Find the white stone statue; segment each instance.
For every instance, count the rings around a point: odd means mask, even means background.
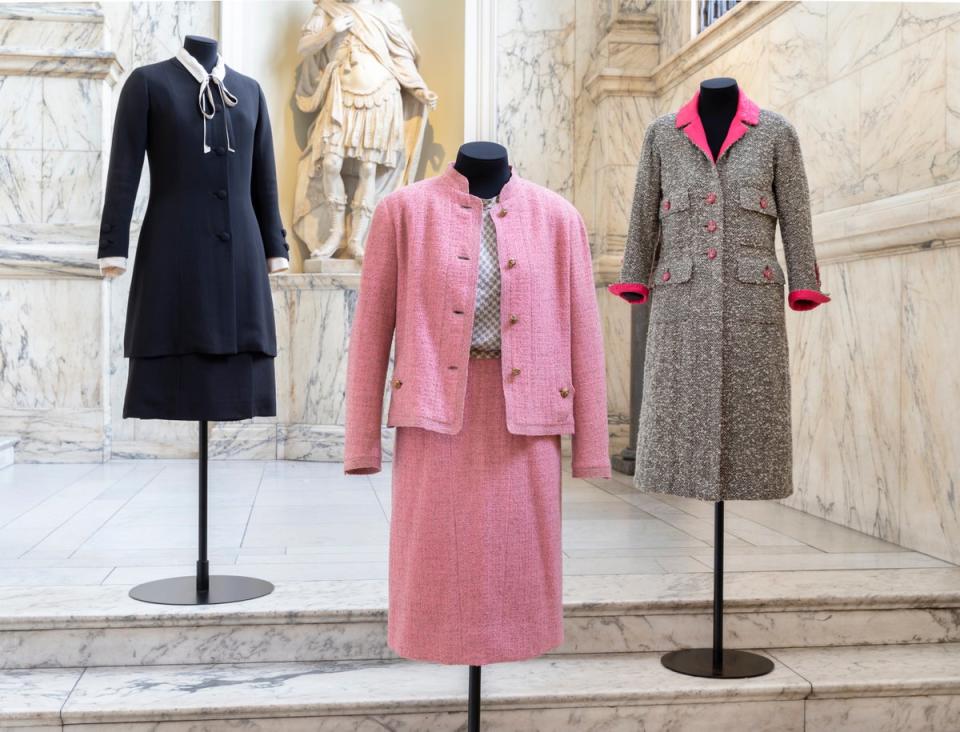
[[[315,115],[308,132],[308,141],[299,163],[293,229],[311,250],[311,258],[330,259],[342,249],[346,237],[346,256],[362,260],[366,235],[374,208],[382,197],[412,180],[416,174],[429,110],[436,107],[438,96],[429,89],[418,71],[419,52],[397,5],[389,0],[315,0],[316,6],[304,27],[298,50],[302,57],[295,99],[300,110]],[[350,215],[348,220],[348,197],[351,193]]]

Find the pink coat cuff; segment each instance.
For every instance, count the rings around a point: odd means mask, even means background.
[[[381,457],[371,455],[345,459],[344,462],[344,474],[365,475],[379,473],[381,470]]]
[[[620,297],[628,302],[635,304],[645,304],[649,298],[649,290],[645,285],[638,283],[616,283],[608,286],[608,291],[615,295]]]
[[[788,299],[789,307],[795,311],[806,311],[811,310],[824,303],[830,302],[830,298],[826,295],[820,292],[811,290],[798,290],[790,292]]]

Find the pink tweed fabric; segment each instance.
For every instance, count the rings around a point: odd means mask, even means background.
[[[508,431],[499,359],[469,359],[462,430],[451,435],[414,427],[398,428],[393,475],[389,581],[388,644],[402,657],[449,664],[478,665],[536,657],[563,641],[561,531],[561,466],[559,437],[514,435]]]
[[[372,222],[362,272],[359,299],[350,338],[347,381],[345,468],[347,473],[371,473],[380,470],[384,386],[394,332],[396,342],[387,425],[458,434],[464,422],[470,342],[474,317],[483,202],[470,194],[468,181],[451,166],[443,175],[402,188],[379,203]],[[581,217],[569,202],[549,190],[523,180],[514,172],[494,210],[501,278],[501,367],[499,388],[505,400],[506,429],[515,436],[574,434],[572,470],[575,477],[610,477],[603,346],[589,244]]]

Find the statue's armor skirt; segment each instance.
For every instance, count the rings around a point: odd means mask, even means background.
[[[394,168],[400,165],[404,157],[404,121],[403,102],[399,83],[392,77],[374,91],[366,94],[355,93],[344,87],[342,93],[342,118],[339,123],[328,113],[324,113],[318,123],[324,125],[320,137],[322,156],[333,154]]]

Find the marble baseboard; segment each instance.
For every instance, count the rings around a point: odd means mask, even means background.
[[[343,426],[333,425],[298,424],[284,424],[279,426],[279,451],[278,458],[287,460],[306,461],[335,462],[342,461],[344,448],[345,430]],[[392,461],[394,436],[394,429],[383,427],[382,434],[383,461]]]
[[[103,462],[109,458],[103,410],[97,409],[8,409],[0,408],[0,433],[17,435],[16,457],[18,462],[65,463]]]

